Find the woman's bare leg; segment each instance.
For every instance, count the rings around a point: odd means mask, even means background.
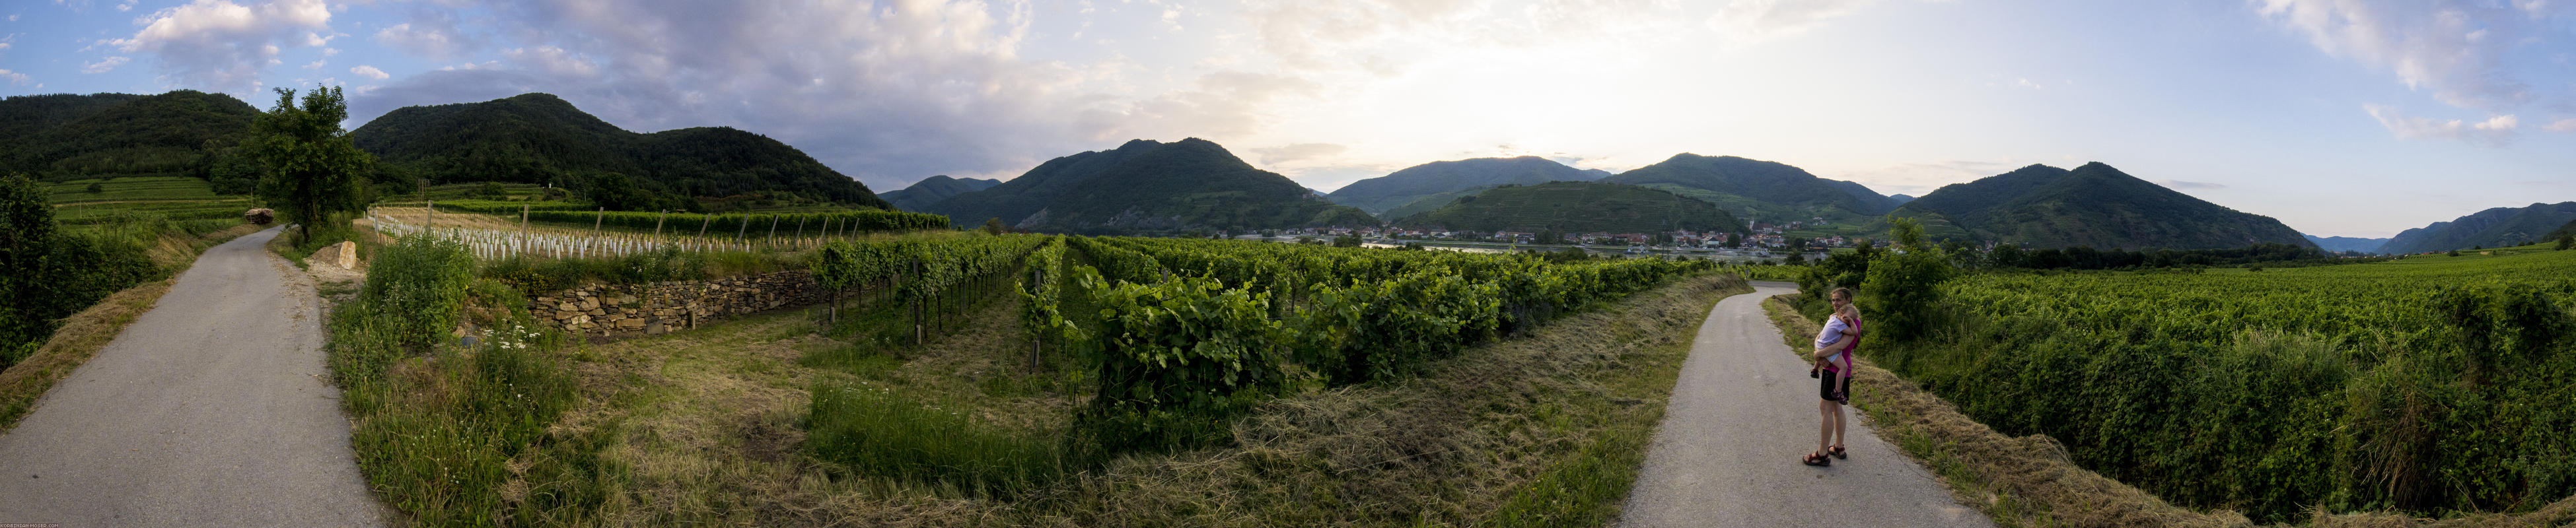
[[[1846,429],[1844,413],[1842,411],[1842,406],[1831,402],[1826,402],[1831,416],[1830,425],[1832,441],[1831,446],[1839,447],[1844,445],[1844,438]]]
[[[1833,437],[1838,428],[1839,415],[1836,411],[1834,402],[1820,399],[1820,428],[1819,445],[1815,453],[1819,455],[1827,453],[1828,443]]]

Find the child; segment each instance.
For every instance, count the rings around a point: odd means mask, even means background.
[[[1851,301],[1849,290],[1838,288],[1829,295],[1835,310],[1815,341],[1815,347],[1819,352],[1834,348],[1841,348],[1830,355],[1817,358],[1811,366],[1811,377],[1820,377],[1823,370],[1829,367],[1838,374],[1831,399],[1840,402],[1847,402],[1849,381],[1854,371],[1852,364],[1860,330],[1857,309]]]

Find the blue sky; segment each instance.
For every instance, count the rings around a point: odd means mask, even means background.
[[[672,0],[426,1],[224,0],[20,0],[0,9],[0,95],[211,90],[269,107],[272,87],[347,86],[356,125],[399,106],[479,101],[544,90],[631,131],[727,125],[781,139],[881,191],[936,174],[1009,178],[1051,157],[1114,147],[1128,139],[1210,138],[1254,164],[1323,191],[1427,161],[1527,153],[1618,172],[1684,152],[1774,160],[1890,193],[1917,194],[2036,162],[2069,167],[2096,160],[2225,206],[2274,217],[2308,234],[2378,237],[2492,207],[2576,200],[2576,0],[2286,0],[2137,2],[1846,0],[1422,0],[705,2]]]

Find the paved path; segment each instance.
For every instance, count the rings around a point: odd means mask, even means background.
[[[1795,292],[1794,284],[1756,283],[1756,293],[1729,297],[1717,304],[1700,330],[1622,516],[1623,527],[1798,527],[1927,526],[1991,527],[1991,522],[1973,509],[1957,504],[1927,471],[1859,425],[1857,413],[1847,414],[1846,447],[1851,457],[1824,468],[1804,466],[1797,459],[1814,449],[1818,431],[1817,384],[1787,346],[1759,303],[1770,296]]]
[[[43,397],[33,412],[0,439],[0,523],[57,523],[66,527],[121,526],[381,526],[384,508],[370,495],[354,461],[349,429],[324,363],[318,303],[312,285],[295,269],[262,247],[280,231],[272,228],[209,249],[157,304]]]

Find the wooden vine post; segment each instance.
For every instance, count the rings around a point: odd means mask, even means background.
[[[604,206],[599,208],[595,216],[594,231],[590,240],[586,241],[586,247],[590,247],[595,249],[601,226],[604,221]]]
[[[533,251],[532,243],[529,239],[529,226],[528,221],[529,217],[530,205],[523,204],[522,219],[522,231],[520,237],[520,253],[524,254]]]
[[[773,214],[773,222],[768,235],[765,241],[765,245],[769,246],[771,249],[775,249],[775,236],[779,219],[779,214]]]
[[[657,217],[656,228],[654,234],[654,236],[658,239],[661,235],[664,223],[667,218],[668,210],[663,210]]]

